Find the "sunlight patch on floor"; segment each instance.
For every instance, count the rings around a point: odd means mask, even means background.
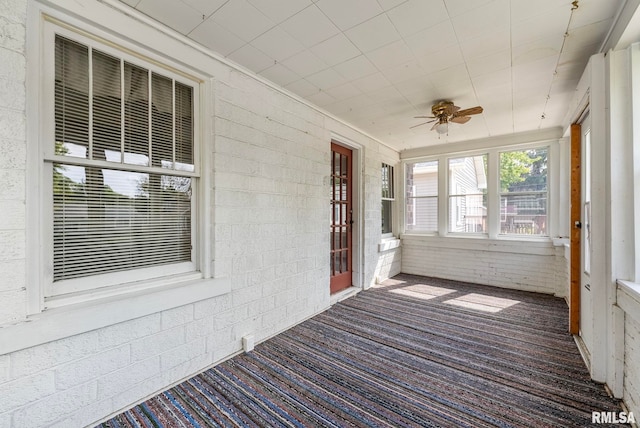
[[[457,298],[445,301],[444,303],[475,310],[492,313],[496,313],[520,303],[520,301],[510,299],[494,297],[475,293],[471,293]]]
[[[426,300],[432,299],[438,297],[444,296],[448,294],[455,293],[457,290],[440,287],[432,286],[424,284],[417,284],[409,286],[392,290],[389,291],[393,293],[415,298]]]

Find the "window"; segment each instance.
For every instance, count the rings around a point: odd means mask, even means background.
[[[487,233],[487,155],[480,155],[449,159],[448,164],[449,212],[449,220],[448,231],[466,233]]]
[[[505,234],[528,235],[548,235],[547,226],[547,178],[548,148],[543,148],[504,152],[500,153],[500,233]]]
[[[382,186],[382,233],[383,235],[392,233],[392,223],[393,219],[392,210],[392,204],[395,197],[394,192],[394,168],[388,164],[382,163],[381,175],[382,179],[381,188]]]
[[[130,282],[196,271],[195,219],[198,172],[196,161],[197,81],[192,81],[177,73],[151,64],[92,39],[69,36],[65,31],[54,36],[55,49],[48,69],[55,70],[47,84],[51,85],[53,125],[45,141],[44,169],[51,191],[48,206],[50,210],[49,243],[50,249],[46,297]]]
[[[405,221],[407,231],[434,232],[438,231],[438,160],[413,163],[406,164],[406,207],[405,211],[406,215]]]

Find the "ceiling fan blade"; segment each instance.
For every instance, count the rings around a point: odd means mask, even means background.
[[[448,114],[451,115],[457,113],[460,109],[460,107],[455,105],[451,105],[448,109]]]
[[[455,116],[467,116],[472,115],[479,114],[483,112],[483,108],[480,106],[475,106],[477,107],[467,108],[469,109],[460,110],[455,113]]]
[[[409,129],[410,129],[421,126],[425,124],[427,124],[432,122],[434,121],[426,121],[428,122],[424,122],[410,127]]]
[[[413,118],[427,118],[434,119],[437,117],[431,116],[416,116]]]
[[[459,124],[463,124],[467,122],[472,118],[468,116],[454,116],[454,117],[450,119],[450,122],[458,123]]]

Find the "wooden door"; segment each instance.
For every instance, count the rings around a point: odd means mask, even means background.
[[[331,161],[331,203],[330,210],[331,230],[330,273],[330,292],[335,293],[351,286],[352,282],[352,233],[353,225],[352,186],[352,151],[342,146],[332,143],[331,148],[332,152]]]

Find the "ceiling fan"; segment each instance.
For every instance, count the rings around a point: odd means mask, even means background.
[[[483,108],[479,106],[474,107],[461,110],[460,107],[456,106],[450,101],[442,100],[432,106],[432,112],[433,116],[417,116],[414,118],[427,118],[434,119],[411,127],[409,128],[414,128],[426,124],[436,122],[430,130],[436,130],[437,134],[446,134],[448,131],[448,126],[449,122],[463,124],[467,122],[471,119],[471,115],[479,114],[483,112]]]

